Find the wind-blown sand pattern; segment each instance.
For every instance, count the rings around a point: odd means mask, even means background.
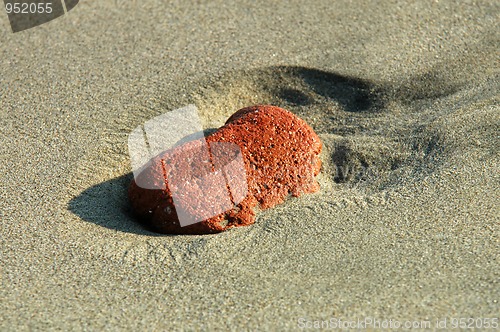
[[[64,18],[12,35],[6,15],[1,15],[0,110],[1,128],[0,229],[0,329],[5,330],[53,329],[214,330],[300,330],[299,320],[362,319],[434,320],[455,317],[494,317],[500,311],[499,238],[499,116],[498,3],[493,1],[466,4],[448,1],[364,3],[317,1],[307,3],[242,2],[212,3],[142,1],[138,2],[81,2]],[[256,224],[215,235],[165,236],[148,231],[135,221],[128,208],[127,187],[132,178],[126,140],[130,131],[150,118],[192,103],[199,108],[206,129],[219,128],[236,109],[254,104],[273,104],[289,110],[307,122],[323,141],[322,170],[317,177],[321,190],[258,213]]]

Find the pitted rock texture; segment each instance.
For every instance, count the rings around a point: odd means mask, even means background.
[[[212,162],[217,172],[217,165],[227,164],[234,156],[225,155],[226,160],[212,160],[223,156],[217,156],[213,153],[203,153],[203,140],[191,141],[166,151],[153,158],[150,165],[140,173],[137,179],[133,180],[129,188],[129,198],[134,212],[140,220],[157,232],[172,234],[205,234],[221,232],[233,227],[253,224],[255,220],[254,208],[258,206],[262,209],[270,208],[285,201],[289,194],[295,197],[305,193],[312,193],[319,190],[319,185],[315,179],[321,168],[321,162],[318,156],[322,147],[320,139],[307,123],[290,112],[279,107],[260,105],[241,109],[231,116],[224,126],[205,138],[209,147],[222,143],[233,143],[239,146],[244,163],[247,189],[239,190],[237,181],[230,182],[239,175],[226,174],[226,179],[229,184],[227,188],[212,188],[208,185],[204,193],[212,200],[227,199],[229,186],[231,194],[230,199],[234,203],[234,192],[246,193],[242,201],[234,205],[226,211],[197,223],[181,228],[166,175],[174,169],[178,172],[189,167],[202,175],[205,162]],[[193,214],[211,209],[208,203],[200,205],[195,195],[190,195],[190,186],[187,182],[183,196],[185,206],[190,206]],[[148,182],[161,189],[146,189],[136,183],[144,184]]]

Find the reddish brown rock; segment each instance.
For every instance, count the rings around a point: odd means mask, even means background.
[[[222,190],[216,186],[210,187],[210,181],[203,181],[203,191],[213,202],[227,198],[229,188],[232,202],[235,195],[242,192],[246,193],[243,200],[225,212],[191,225],[181,228],[167,179],[172,172],[181,173],[191,166],[190,178],[196,179],[200,176],[207,173],[206,164],[216,158],[212,151],[210,155],[202,149],[203,140],[192,141],[166,151],[152,159],[151,165],[143,171],[131,184],[129,190],[129,198],[134,211],[140,219],[158,232],[173,234],[203,234],[220,232],[233,227],[254,224],[255,216],[254,208],[258,205],[262,209],[270,208],[285,201],[289,194],[296,197],[304,193],[312,193],[320,188],[314,177],[320,172],[321,162],[318,157],[322,146],[319,137],[304,121],[288,111],[274,106],[254,106],[239,110],[228,119],[225,125],[212,134],[206,137],[209,146],[223,142],[234,143],[241,149],[247,181],[247,188],[238,188],[238,183],[232,183]],[[186,181],[182,194],[185,205],[192,215],[201,215],[211,208],[207,202],[198,203],[195,195],[190,194],[191,188],[200,190],[200,183]],[[217,156],[221,165],[229,163],[234,157],[234,153],[225,153],[224,156]],[[146,189],[136,184],[148,182],[165,189]],[[230,174],[226,174],[226,180],[231,181],[234,177]]]

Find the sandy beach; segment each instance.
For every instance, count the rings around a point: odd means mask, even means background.
[[[340,319],[349,328],[374,330],[389,321],[424,328],[450,330],[462,317],[475,328],[500,320],[500,198],[500,122],[499,3],[492,1],[459,3],[451,1],[392,1],[365,3],[346,1],[276,2],[262,1],[134,1],[82,1],[62,18],[13,34],[6,14],[0,15],[0,174],[0,331],[54,330],[241,331],[309,331],[319,324],[333,330]],[[320,192],[290,199],[275,208],[258,212],[255,224],[212,235],[160,235],[145,228],[131,215],[126,191],[132,178],[127,140],[130,132],[145,121],[188,104],[196,104],[205,129],[218,128],[238,109],[257,104],[272,104],[289,110],[307,122],[323,141]]]

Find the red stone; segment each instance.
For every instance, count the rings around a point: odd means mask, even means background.
[[[134,179],[129,188],[129,197],[133,210],[142,221],[158,232],[172,234],[203,234],[220,232],[236,226],[251,225],[255,220],[254,208],[258,205],[262,209],[270,208],[285,201],[289,194],[296,197],[304,193],[311,193],[320,189],[315,177],[319,172],[322,164],[318,156],[321,151],[322,145],[318,136],[304,121],[288,111],[278,107],[261,105],[241,109],[231,116],[224,126],[205,138],[209,145],[215,142],[228,142],[237,144],[241,150],[246,172],[248,191],[243,201],[227,211],[197,223],[183,227],[180,226],[165,172],[165,168],[174,163],[181,169],[188,167],[187,162],[194,169],[200,168],[200,174],[203,174],[199,147],[204,144],[202,140],[195,140],[170,149],[153,158],[150,166],[140,173],[141,183],[145,181],[164,184],[165,189],[147,189],[139,187]],[[221,195],[227,195],[227,190],[213,189],[208,188],[205,193],[215,200]],[[189,195],[189,186],[186,186],[186,206],[196,206],[196,199],[196,195]],[[197,206],[200,211],[209,207]]]

